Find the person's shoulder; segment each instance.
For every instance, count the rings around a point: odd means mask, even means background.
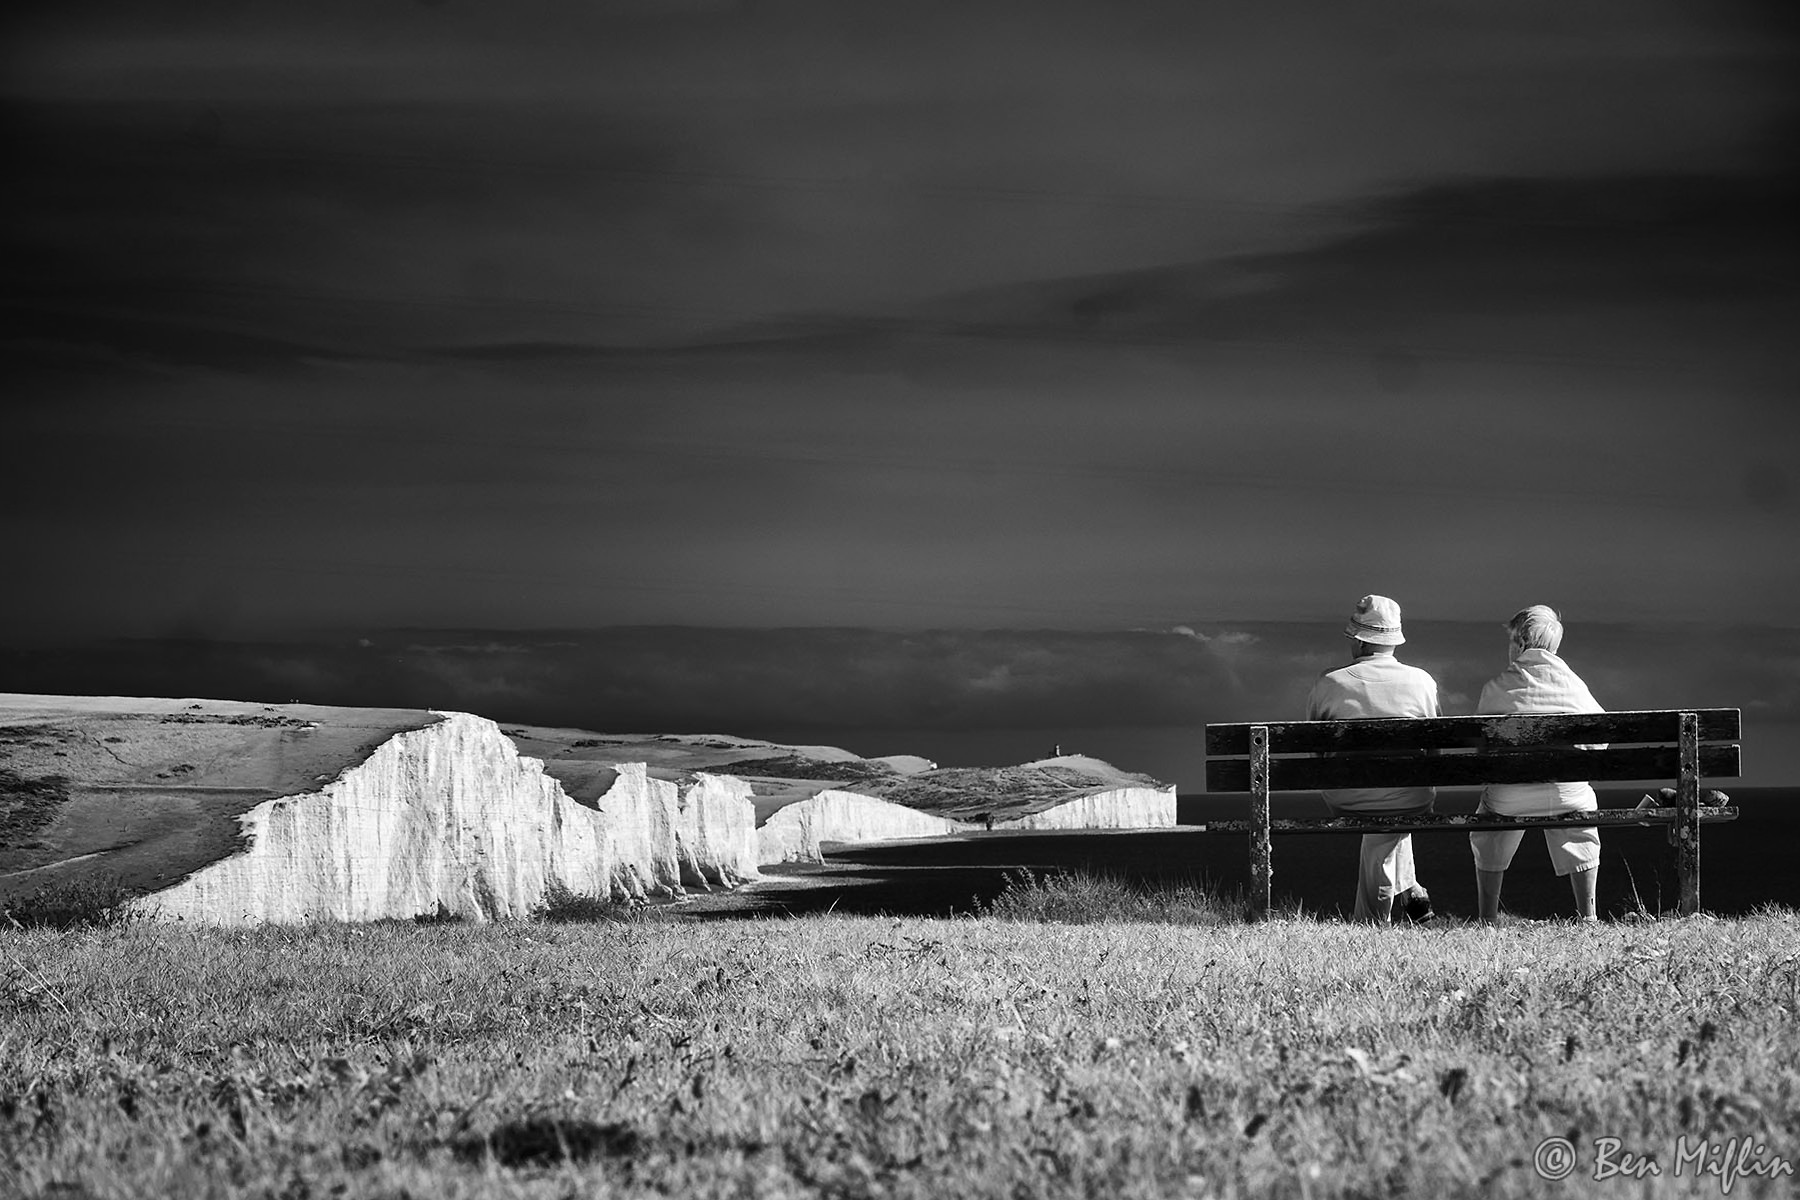
[[[1435,678],[1422,668],[1394,659],[1395,666],[1405,675],[1412,678],[1429,682],[1435,686]]]
[[[1557,665],[1568,680],[1585,687],[1586,683],[1580,674],[1565,660],[1558,658]]]
[[[1344,667],[1322,670],[1314,681],[1307,698],[1306,709],[1308,720],[1330,719],[1334,703],[1350,691],[1348,677],[1344,675]]]
[[[1576,671],[1563,662],[1562,667],[1566,675],[1566,685],[1584,712],[1605,712],[1605,709],[1593,695],[1590,687]]]
[[[1356,678],[1353,669],[1356,664],[1349,664],[1323,669],[1316,678],[1314,688],[1340,686]]]
[[[1474,711],[1474,715],[1502,715],[1511,710],[1505,673],[1487,680],[1482,687]]]

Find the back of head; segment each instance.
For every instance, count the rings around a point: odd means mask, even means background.
[[[1533,605],[1518,612],[1508,621],[1507,626],[1512,642],[1521,649],[1541,649],[1554,654],[1558,651],[1563,635],[1563,626],[1557,613],[1546,605]]]

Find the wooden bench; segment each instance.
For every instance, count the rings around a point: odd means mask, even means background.
[[[1740,712],[1736,708],[1553,714],[1216,724],[1206,726],[1207,791],[1251,793],[1250,820],[1207,822],[1205,831],[1250,834],[1252,914],[1266,917],[1271,901],[1271,835],[1275,833],[1350,833],[1496,830],[1671,823],[1682,914],[1699,911],[1699,825],[1736,818],[1737,809],[1702,796],[1701,779],[1734,778],[1740,774]],[[1676,784],[1675,805],[1534,817],[1420,814],[1386,815],[1358,814],[1319,819],[1269,819],[1270,792],[1369,787],[1439,786],[1565,781],[1670,781]]]

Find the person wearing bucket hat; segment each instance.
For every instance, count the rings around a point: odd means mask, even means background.
[[[1433,717],[1441,715],[1437,683],[1428,672],[1399,662],[1393,648],[1405,643],[1400,605],[1388,597],[1371,594],[1360,599],[1343,632],[1355,644],[1351,664],[1322,673],[1308,699],[1308,720],[1334,720],[1391,717]],[[1396,911],[1418,922],[1432,919],[1429,896],[1417,882],[1411,835],[1403,834],[1369,834],[1362,837],[1353,920],[1390,924]],[[1399,788],[1326,790],[1322,795],[1333,813],[1399,814],[1431,811],[1436,799],[1434,787]]]

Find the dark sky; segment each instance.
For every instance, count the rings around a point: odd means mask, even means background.
[[[1546,601],[1577,622],[1800,628],[1800,469],[1794,462],[1800,326],[1800,26],[1787,3],[1081,3],[331,2],[130,3],[9,6],[4,59],[6,431],[0,443],[0,622],[12,637],[285,637],[295,629],[538,629],[634,625],[1164,631],[1186,624],[1338,620],[1360,594],[1384,591],[1419,619],[1486,622]]]

